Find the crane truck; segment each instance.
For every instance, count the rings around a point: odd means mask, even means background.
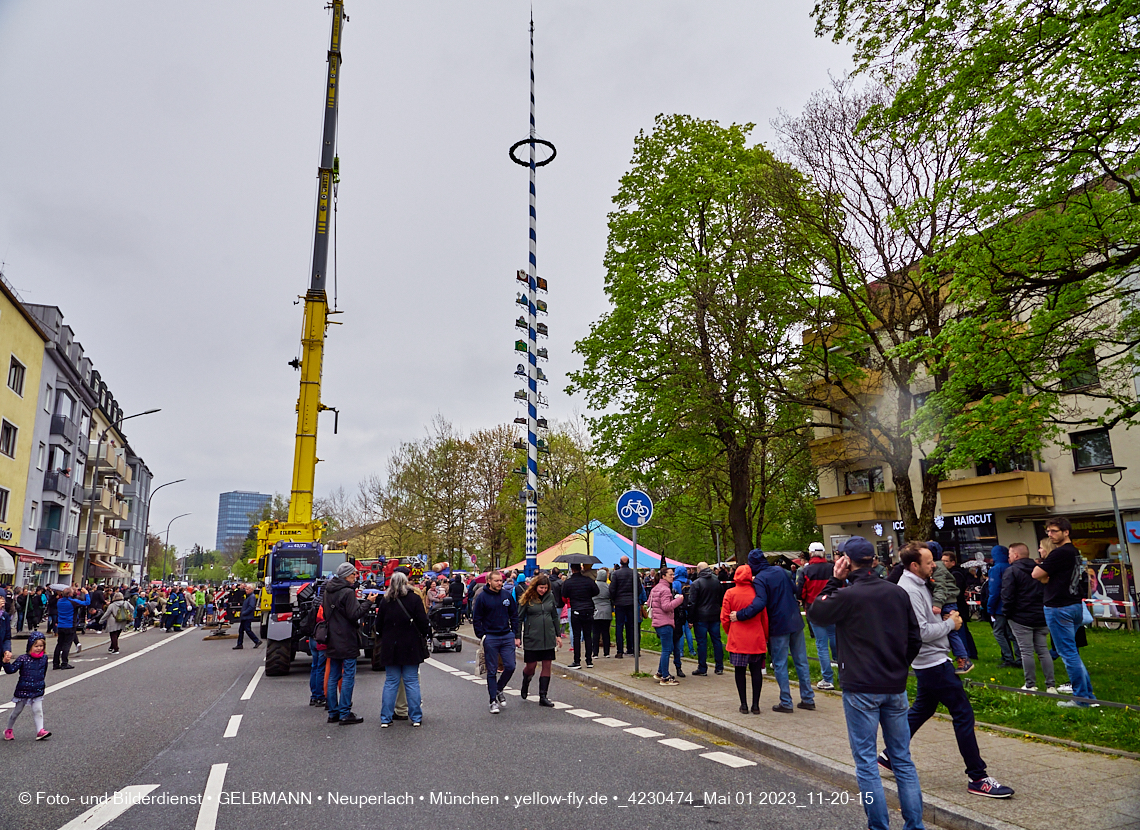
[[[303,296],[304,312],[300,355],[289,364],[301,373],[291,492],[287,521],[266,520],[257,525],[256,546],[262,635],[266,642],[265,675],[286,675],[299,648],[303,648],[297,592],[306,583],[312,583],[332,573],[337,565],[347,560],[347,553],[326,550],[321,541],[328,523],[312,518],[319,414],[324,411],[336,411],[321,402],[321,381],[325,339],[330,316],[339,312],[330,310],[326,291],[329,245],[332,230],[334,189],[339,178],[336,138],[341,58],[341,37],[344,23],[348,21],[342,0],[330,0],[328,6],[332,14],[314,235],[309,288]]]

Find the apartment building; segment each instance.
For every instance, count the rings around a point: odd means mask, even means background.
[[[41,408],[40,378],[47,338],[7,282],[0,275],[0,358],[6,371],[6,383],[0,391],[0,581],[12,583],[17,575],[20,557],[33,554],[25,548],[28,538],[35,535],[28,530],[29,523],[35,524],[24,510],[28,489],[28,469],[38,459],[35,439],[37,415]]]

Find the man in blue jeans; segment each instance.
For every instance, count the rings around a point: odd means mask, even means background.
[[[708,644],[707,640],[711,640],[716,674],[724,674],[724,657],[719,618],[722,600],[720,583],[706,562],[700,562],[697,566],[697,574],[689,589],[693,621],[697,645],[698,669],[691,674],[695,676],[707,676],[708,671],[707,660]]]
[[[772,707],[773,711],[786,714],[794,713],[787,664],[790,650],[796,670],[799,686],[800,701],[796,708],[807,710],[815,710],[814,693],[811,685],[803,622],[790,574],[783,569],[770,564],[761,549],[754,549],[748,555],[748,564],[752,571],[756,597],[748,607],[730,614],[730,621],[747,621],[766,608],[768,612],[769,630],[769,655],[780,690],[779,704]]]
[[[894,772],[905,830],[924,829],[921,787],[909,750],[910,736],[906,687],[909,666],[921,647],[919,626],[905,590],[874,574],[875,553],[872,544],[861,537],[850,537],[833,567],[833,575],[808,612],[810,623],[838,627],[840,675],[848,735],[869,830],[889,830],[889,815],[877,761],[877,735],[880,725]],[[849,576],[850,587],[843,587]]]
[[[352,701],[359,651],[358,627],[359,621],[373,605],[369,600],[359,601],[356,596],[357,571],[353,563],[346,562],[339,565],[333,577],[326,583],[322,598],[322,608],[327,629],[327,643],[326,656],[329,668],[327,688],[328,716],[327,722],[347,726],[362,723],[364,719],[352,712]]]
[[[493,571],[488,575],[484,589],[477,594],[472,610],[474,633],[482,642],[487,672],[487,683],[490,700],[489,708],[490,714],[499,714],[506,703],[505,689],[511,678],[515,669],[516,648],[521,645],[521,631],[516,602],[511,591],[503,590],[503,574],[499,571]]]
[[[798,571],[796,577],[796,595],[807,612],[832,575],[832,565],[826,558],[826,550],[822,542],[811,542],[808,548],[809,563]],[[817,656],[820,663],[822,679],[814,685],[817,690],[834,690],[834,676],[832,661],[837,658],[836,626],[822,626],[809,622],[815,639]]]
[[[1064,708],[1089,707],[1089,700],[1095,700],[1090,677],[1076,646],[1076,631],[1083,623],[1083,601],[1080,588],[1081,555],[1070,539],[1071,523],[1066,517],[1055,517],[1046,521],[1046,531],[1056,547],[1033,568],[1032,576],[1045,585],[1045,617],[1054,645],[1064,664],[1075,696],[1084,700],[1063,700],[1057,705]]]

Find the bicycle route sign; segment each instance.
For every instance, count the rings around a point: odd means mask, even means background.
[[[637,490],[627,490],[617,500],[617,513],[620,520],[629,527],[634,528],[642,527],[648,523],[653,513],[653,504],[651,498],[644,492]]]

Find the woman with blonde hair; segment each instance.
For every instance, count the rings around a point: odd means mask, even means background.
[[[539,682],[539,706],[554,707],[548,698],[549,688],[555,651],[562,646],[560,623],[560,613],[551,590],[550,579],[546,574],[538,574],[532,580],[518,602],[519,621],[522,627],[522,643],[524,651],[524,664],[521,694],[522,699],[528,698],[529,687],[538,663],[542,664]]]

